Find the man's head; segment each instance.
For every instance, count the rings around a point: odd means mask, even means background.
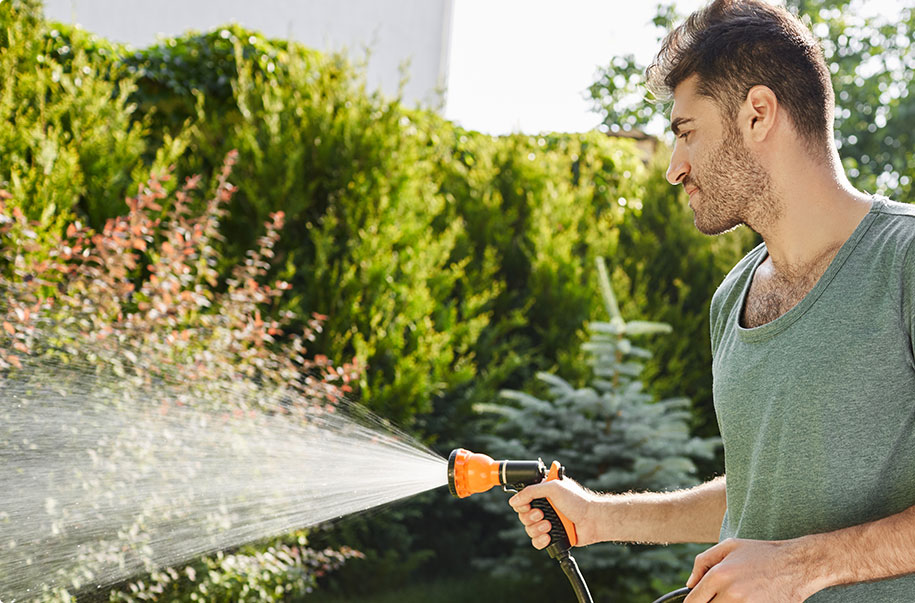
[[[721,112],[713,100],[697,92],[698,76],[691,76],[678,85],[671,114],[671,126],[677,138],[666,178],[673,184],[682,184],[690,198],[689,205],[694,212],[697,229],[706,234],[720,234],[744,223],[757,230],[780,216],[781,202],[768,171],[744,142],[744,134],[734,121],[722,119]],[[752,142],[769,136],[774,124],[772,107],[776,104],[773,93],[763,86],[756,86],[748,94],[750,109],[743,109],[741,121],[757,120],[748,137]]]
[[[668,34],[654,62],[647,70],[648,87],[659,99],[671,98],[676,87],[694,75],[697,93],[714,100],[726,122],[735,120],[752,87],[762,85],[770,89],[786,112],[795,130],[814,155],[825,155],[831,150],[834,97],[827,66],[820,47],[811,32],[793,15],[783,8],[760,0],[715,0],[706,7],[694,13],[682,24]]]

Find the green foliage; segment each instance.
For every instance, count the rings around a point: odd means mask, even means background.
[[[225,225],[228,258],[250,244],[250,223],[281,209],[300,238],[282,243],[276,251],[295,293],[290,309],[310,308],[327,316],[327,327],[315,347],[330,358],[356,356],[367,367],[359,384],[362,401],[388,418],[445,437],[469,414],[470,403],[491,397],[503,386],[522,386],[537,370],[580,365],[577,340],[566,337],[588,316],[594,301],[581,260],[613,253],[613,227],[623,212],[619,197],[638,197],[645,170],[630,143],[611,141],[600,135],[494,138],[462,131],[431,115],[402,109],[398,103],[366,92],[360,76],[339,57],[325,57],[291,45],[281,47],[236,27],[165,42],[129,58],[140,77],[136,97],[140,107],[169,106],[171,115],[188,116],[192,125],[179,137],[186,150],[184,168],[205,171],[231,147],[247,158],[234,173],[237,189]],[[222,64],[214,73],[195,64],[200,61]]]
[[[631,343],[634,337],[672,332],[669,324],[623,320],[606,271],[600,263],[600,283],[609,322],[594,321],[587,326],[591,337],[582,347],[590,356],[594,374],[589,387],[577,388],[555,374],[539,373],[549,392],[545,400],[521,391],[505,391],[505,403],[482,407],[501,418],[487,441],[486,451],[500,458],[557,458],[566,461],[570,475],[589,488],[605,492],[660,491],[697,484],[695,460],[712,458],[719,441],[715,438],[699,438],[690,436],[688,400],[680,398],[656,401],[639,378],[650,352]],[[616,600],[639,600],[652,580],[673,581],[689,563],[691,550],[682,546],[666,548],[603,544],[589,547],[576,554],[596,596],[602,592]],[[507,559],[498,560],[497,572],[514,572],[530,576],[544,576],[553,564],[544,553],[531,550],[526,534],[516,525],[502,535],[514,545]],[[504,500],[485,499],[489,505],[505,506]]]
[[[109,598],[110,602],[135,603],[142,601],[208,602],[265,601],[288,601],[302,598],[314,592],[319,578],[344,566],[347,560],[361,557],[361,554],[350,549],[316,551],[307,547],[307,539],[302,531],[263,544],[246,546],[235,552],[220,552],[213,556],[203,558],[181,568],[164,568],[153,572],[143,579],[131,582],[122,589],[111,591]]]
[[[339,547],[345,543],[369,543],[361,550],[360,557],[321,581],[321,591],[345,596],[353,600],[360,600],[377,592],[405,587],[420,574],[417,570],[430,560],[433,551],[418,546],[408,525],[409,521],[421,523],[425,520],[415,499],[381,511],[375,521],[368,521],[357,517],[345,518],[328,528],[315,530],[313,534],[313,542],[332,547]]]
[[[239,82],[239,66],[250,71],[249,76],[253,75],[279,86],[289,85],[289,69],[299,62],[320,64],[322,60],[317,52],[283,40],[268,40],[258,33],[234,24],[205,33],[189,33],[177,38],[169,38],[151,47],[132,53],[122,53],[120,67],[136,77],[138,89],[133,98],[138,104],[138,112],[151,117],[154,131],[164,130],[174,135],[178,134],[187,120],[197,115],[197,98],[205,98],[211,112],[216,107],[218,112],[235,110],[235,91]]]
[[[659,110],[656,104],[648,99],[645,87],[644,67],[638,63],[633,55],[612,57],[609,67],[600,69],[598,79],[588,88],[596,110],[603,115],[603,124],[612,132],[627,131],[642,128],[658,116]]]
[[[467,349],[486,322],[479,309],[482,300],[474,292],[460,300],[449,296],[464,267],[448,260],[459,225],[433,222],[444,203],[430,185],[433,166],[425,157],[420,136],[409,115],[397,103],[366,92],[360,79],[339,56],[325,57],[292,45],[287,51],[237,27],[206,35],[168,41],[144,53],[152,69],[145,69],[138,98],[141,105],[171,107],[169,115],[184,115],[193,109],[193,125],[180,136],[187,149],[185,168],[209,169],[228,149],[237,148],[245,160],[233,176],[238,188],[223,228],[228,257],[236,257],[251,241],[250,223],[264,220],[272,211],[283,210],[297,238],[282,242],[276,249],[280,274],[296,291],[286,309],[317,311],[326,317],[326,327],[314,346],[328,358],[356,357],[366,366],[359,383],[361,397],[368,406],[398,423],[409,424],[415,415],[428,411],[431,397],[468,381],[474,373]],[[221,65],[214,75],[206,66],[212,61]]]
[[[93,62],[82,47],[88,36],[75,36],[62,44],[59,33],[41,19],[38,3],[30,0],[14,0],[0,4],[0,71],[4,74],[0,89],[0,184],[11,193],[27,216],[37,220],[37,234],[57,232],[78,213],[85,215],[93,226],[98,226],[122,204],[131,182],[142,170],[141,156],[145,150],[143,125],[132,120],[132,107],[125,101],[134,88],[131,79],[107,80],[107,66]]]
[[[906,2],[899,15],[880,15],[864,18],[860,16],[863,2],[848,0],[790,0],[788,5],[797,9],[821,40],[836,94],[836,137],[847,173],[856,185],[866,190],[887,194],[900,201],[914,202],[913,185],[915,178],[915,139],[909,126],[915,113],[915,57],[912,52],[912,40],[915,35],[915,3]]]
[[[466,275],[460,282],[457,291],[490,291],[491,301],[484,307],[490,316],[489,326],[480,335],[473,350],[479,369],[472,388],[447,396],[437,404],[438,433],[448,433],[449,425],[472,421],[468,403],[492,400],[503,387],[523,387],[531,381],[536,371],[557,368],[583,376],[578,329],[597,301],[582,261],[615,251],[615,227],[625,210],[626,199],[640,198],[646,171],[632,142],[609,139],[599,134],[492,137],[472,132],[436,128],[445,146],[441,161],[440,188],[448,203],[444,220],[464,223],[455,244],[452,260],[467,264]]]
[[[463,575],[453,567],[450,576],[437,580],[431,580],[427,578],[415,579],[399,588],[389,589],[379,589],[374,592],[358,597],[359,603],[464,603],[468,601],[512,601],[521,598],[530,603],[554,603],[559,599],[550,597],[541,592],[531,592],[529,582],[523,577],[515,577],[514,579],[494,578],[482,572]],[[325,590],[317,592],[312,599],[315,603],[350,603],[355,600],[353,597],[336,595]],[[568,597],[568,591],[562,594]]]

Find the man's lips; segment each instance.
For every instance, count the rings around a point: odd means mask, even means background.
[[[689,185],[684,187],[686,194],[690,197],[696,192],[700,189],[693,185]]]

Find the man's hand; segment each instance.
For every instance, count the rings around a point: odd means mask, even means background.
[[[508,502],[518,514],[520,519],[532,541],[533,546],[538,549],[543,549],[550,544],[550,522],[545,520],[541,511],[530,506],[531,501],[537,498],[549,498],[556,509],[574,523],[578,541],[577,546],[585,546],[599,541],[597,530],[597,522],[592,520],[596,495],[568,477],[529,486],[517,493]]]
[[[706,603],[712,600],[716,603],[747,602],[772,603],[801,603],[818,590],[813,584],[811,566],[800,542],[796,540],[778,541],[765,541],[738,539],[727,539],[696,557],[692,573],[686,585],[694,589],[683,603]]]
[[[508,500],[517,513],[535,547],[539,549],[548,546],[550,523],[544,520],[541,512],[529,506],[534,498],[549,498],[556,509],[574,523],[578,539],[577,546],[584,546],[598,542],[612,541],[652,543],[689,542],[717,542],[726,506],[726,484],[723,476],[690,489],[672,492],[654,493],[599,494],[583,487],[568,477],[529,486]]]

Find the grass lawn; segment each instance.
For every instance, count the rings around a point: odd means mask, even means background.
[[[419,581],[401,588],[374,593],[354,595],[343,595],[319,590],[305,599],[309,603],[465,603],[493,603],[523,600],[527,603],[563,603],[576,601],[573,590],[564,582],[554,584],[552,589],[526,581],[511,581],[494,578],[483,572],[456,577],[425,581]],[[635,600],[651,601],[662,594],[680,588],[683,583],[670,584],[654,581],[648,589],[643,599],[636,596]],[[605,592],[603,597],[592,590],[596,600],[607,600]],[[617,600],[619,595],[611,595],[611,600]]]
[[[306,599],[310,603],[349,603],[357,601],[361,603],[463,603],[470,601],[481,603],[521,600],[536,601],[532,593],[519,593],[519,584],[497,580],[482,573],[478,576],[444,579],[428,582],[419,582],[394,591],[358,596],[344,596],[319,591]],[[575,600],[572,595],[569,600]]]

